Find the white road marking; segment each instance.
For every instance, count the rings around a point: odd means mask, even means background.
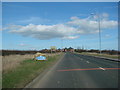
[[[87,61],[85,62],[89,63],[91,62]]]
[[[61,81],[57,81],[58,85],[60,82]]]
[[[99,66],[100,69],[105,70],[104,68],[100,67]]]

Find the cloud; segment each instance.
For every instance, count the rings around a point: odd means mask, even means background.
[[[29,46],[27,44],[21,43],[18,45],[23,47],[24,46]]]
[[[63,39],[75,39],[80,37],[78,36],[70,36],[66,37],[63,37]]]
[[[29,17],[29,18],[22,20],[17,21],[17,23],[21,23],[26,24],[31,23],[35,24],[42,23],[50,22],[50,20],[41,18],[39,17]]]
[[[109,15],[110,14],[104,13],[102,14],[103,18],[106,18],[107,17],[108,19]]]
[[[32,47],[29,48],[32,50],[36,50],[38,48]]]
[[[107,35],[106,33],[105,38],[110,38],[111,37],[108,33]]]
[[[28,36],[40,39],[45,39],[60,38],[68,37],[77,33],[74,31],[77,31],[75,28],[67,26],[62,24],[52,25],[39,25],[29,24],[29,25],[18,27],[17,25],[12,28],[14,29],[10,30],[11,33],[15,33],[20,34],[23,36]]]
[[[94,18],[95,16],[92,18],[94,19],[89,18],[89,17],[82,19],[78,17],[74,16],[75,17],[71,17],[69,21],[63,24],[47,25],[43,25],[39,24],[41,25],[30,24],[22,26],[23,25],[12,25],[6,28],[9,29],[9,32],[22,35],[23,36],[27,37],[31,37],[36,38],[41,40],[57,38],[70,39],[75,39],[80,37],[80,35],[90,34],[94,34],[99,32],[98,27],[98,21],[96,19],[98,18]],[[100,22],[100,26],[102,30],[107,29],[108,29],[108,30],[117,26],[117,21],[113,20],[104,19],[109,17],[109,15],[105,13],[104,12],[101,16],[103,17]]]
[[[81,19],[77,17],[71,17],[71,22],[70,20],[67,24],[77,28],[79,32],[80,31],[82,30],[84,34],[85,33],[88,34],[89,33],[93,34],[91,33],[96,33],[100,30],[98,30],[98,25],[99,25],[97,20],[93,20],[98,18],[96,18],[96,15],[95,15],[94,14],[93,19],[88,18],[82,19]],[[105,18],[108,18],[108,14],[105,13],[101,15],[105,17],[103,17],[101,18],[100,23],[100,28],[103,29],[108,29],[112,28],[117,27],[117,21],[112,20],[108,20]]]

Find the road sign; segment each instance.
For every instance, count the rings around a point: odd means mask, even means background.
[[[46,57],[44,56],[40,56],[36,57],[36,60],[46,60]]]
[[[52,50],[56,50],[56,46],[52,46],[50,47]]]

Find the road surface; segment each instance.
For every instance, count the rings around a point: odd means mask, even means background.
[[[118,68],[118,62],[106,60],[89,56],[85,56],[73,53],[67,52],[64,57],[60,60],[46,73],[41,77],[36,79],[35,81],[30,83],[27,87],[32,88],[118,88],[118,71],[120,68],[119,66]]]

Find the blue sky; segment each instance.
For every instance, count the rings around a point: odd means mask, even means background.
[[[84,47],[88,49],[99,49],[99,40],[98,35],[99,37],[98,30],[98,23],[97,22],[98,18],[96,14],[98,12],[101,18],[101,23],[102,23],[101,27],[102,33],[101,31],[102,41],[102,49],[117,49],[118,45],[118,37],[117,20],[118,22],[117,2],[111,2],[113,3],[107,2],[108,3],[102,2],[101,3],[95,2],[78,2],[74,3],[66,2],[37,2],[39,3],[34,2],[30,3],[31,2],[13,2],[9,3],[7,2],[3,2],[2,5],[3,23],[2,21],[3,27],[2,35],[3,41],[3,45],[2,49],[17,49],[22,50],[35,49],[40,50],[38,49],[50,48],[50,46],[56,46],[57,48],[66,47],[71,47],[69,46],[76,48],[80,47]],[[91,13],[95,13],[92,16]]]

